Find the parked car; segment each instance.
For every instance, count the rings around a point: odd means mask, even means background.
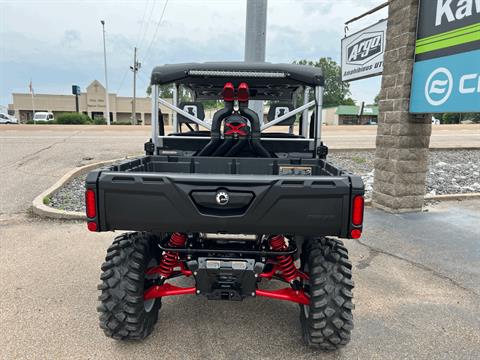
[[[163,65],[154,69],[151,78],[153,107],[152,122],[152,138],[146,143],[144,156],[90,172],[86,180],[86,212],[88,229],[93,232],[130,231],[116,237],[107,251],[106,260],[101,267],[100,324],[106,335],[118,340],[139,340],[149,335],[158,319],[162,301],[167,296],[192,295],[203,296],[211,300],[239,301],[251,297],[266,297],[298,304],[303,335],[306,344],[324,350],[332,350],[349,343],[352,328],[352,267],[347,250],[339,238],[359,239],[363,225],[364,187],[361,177],[339,168],[327,161],[328,148],[321,142],[320,133],[324,76],[320,68],[289,64],[220,62],[216,63]],[[263,131],[304,111],[302,107],[293,109],[295,95],[307,88],[314,89],[315,99],[306,105],[315,109],[311,119],[301,119],[298,133]],[[183,87],[194,93],[197,100],[187,103],[197,111],[187,112],[181,104],[171,104],[159,97],[159,87],[172,84]],[[159,104],[168,104],[175,112],[205,129],[182,132],[176,120],[173,132],[167,136]],[[249,105],[250,100],[272,101],[288,111],[263,125]],[[211,123],[204,121],[201,100],[223,100],[223,108],[216,112]],[[192,278],[193,284],[188,287],[168,281],[182,276]],[[285,287],[273,289],[262,285],[270,280],[279,281]],[[170,301],[163,305],[173,306],[176,302]]]
[[[34,115],[34,122],[53,122],[54,120],[54,116],[52,112],[36,112]]]
[[[0,113],[0,124],[17,124],[18,122],[18,120],[13,116],[9,115],[6,113]]]

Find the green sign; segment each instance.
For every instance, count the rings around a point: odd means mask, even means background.
[[[421,0],[420,4],[415,58],[410,106],[411,113],[471,112],[480,112],[480,0]]]

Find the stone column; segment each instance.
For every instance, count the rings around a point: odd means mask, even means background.
[[[409,114],[409,101],[415,50],[416,26],[417,21],[419,0],[391,0],[389,7],[389,13],[383,77],[379,105],[379,120],[376,143],[375,167],[372,206],[394,213],[421,211],[423,205],[425,190],[425,181],[428,163],[428,152],[431,130],[431,115],[421,116]]]

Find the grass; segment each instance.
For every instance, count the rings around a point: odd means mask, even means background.
[[[362,157],[357,156],[353,156],[352,159],[355,163],[360,164],[366,163],[366,159]]]
[[[45,196],[43,199],[43,204],[48,206],[49,205],[50,205],[51,200],[49,196]]]

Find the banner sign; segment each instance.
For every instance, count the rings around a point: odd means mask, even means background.
[[[380,75],[383,71],[383,61],[385,48],[387,20],[382,20],[376,24],[347,37],[343,38],[341,42],[342,52],[342,81],[350,81]]]
[[[410,108],[410,112],[415,113],[472,112],[480,112],[480,0],[420,0],[420,6],[417,30],[416,53],[413,74]]]

